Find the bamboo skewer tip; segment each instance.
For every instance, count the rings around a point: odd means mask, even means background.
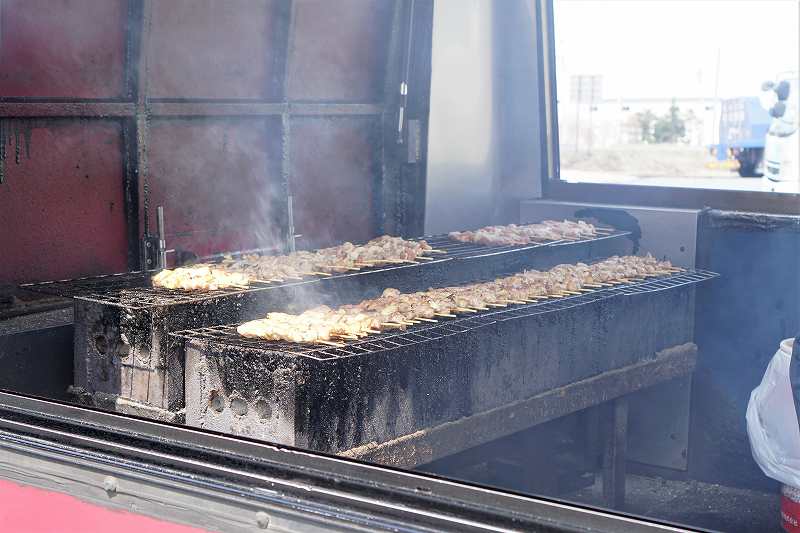
[[[316,342],[321,344],[340,348],[346,346],[346,344],[342,343],[332,342],[334,341],[321,340],[317,340]]]

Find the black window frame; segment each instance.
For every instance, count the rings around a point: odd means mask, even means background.
[[[571,202],[590,202],[602,204],[618,204],[671,208],[700,209],[711,207],[716,209],[790,215],[800,215],[800,194],[683,187],[597,183],[580,183],[566,182],[561,178],[558,127],[554,25],[554,0],[535,0],[536,20],[539,39],[539,61],[543,82],[543,90],[539,108],[544,111],[542,123],[546,133],[542,137],[542,148],[546,161],[543,167],[546,171],[541,177],[543,198]]]

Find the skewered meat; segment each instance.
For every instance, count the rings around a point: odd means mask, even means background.
[[[207,265],[198,265],[191,268],[178,268],[174,270],[163,270],[152,277],[153,286],[171,289],[194,290],[214,290],[232,287],[246,287],[250,281],[246,274],[215,269]]]
[[[451,232],[448,236],[454,240],[492,246],[523,245],[538,242],[572,239],[590,238],[597,234],[596,228],[591,224],[581,221],[574,222],[566,220],[560,221],[547,220],[541,223],[525,225],[488,226],[475,231]]]
[[[648,254],[645,258],[636,256],[614,257],[591,265],[581,263],[559,265],[545,272],[527,271],[490,282],[435,289],[407,294],[392,288],[385,289],[380,297],[364,301],[354,305],[345,305],[333,310],[325,306],[320,306],[296,315],[281,313],[270,313],[263,319],[246,322],[237,328],[238,333],[246,337],[309,343],[342,339],[354,339],[392,327],[404,328],[420,319],[430,320],[437,316],[463,312],[472,312],[492,306],[531,301],[541,297],[576,293],[586,287],[635,277],[660,275],[671,272],[672,266],[668,261],[658,261]]]
[[[314,251],[301,251],[285,255],[273,256],[248,255],[238,261],[228,257],[219,265],[196,265],[191,268],[180,268],[173,270],[164,270],[152,278],[154,286],[176,289],[193,290],[212,290],[241,285],[246,286],[253,280],[274,280],[295,279],[331,271],[355,269],[365,266],[387,263],[411,262],[432,249],[424,240],[412,241],[390,236],[381,236],[363,245],[357,245],[347,242],[342,245]]]
[[[433,249],[423,240],[411,241],[397,237],[383,236],[372,240],[363,245],[355,245],[349,242],[333,247],[313,251],[302,251],[280,256],[247,256],[238,261],[227,261],[224,266],[226,270],[240,271],[259,279],[280,279],[306,276],[313,273],[352,269],[375,264],[411,261]]]

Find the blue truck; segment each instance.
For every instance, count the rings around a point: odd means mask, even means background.
[[[738,172],[741,177],[761,177],[763,170],[763,160],[766,138],[770,125],[771,118],[768,111],[762,106],[758,97],[741,97],[722,100],[719,130],[719,144],[710,147],[719,162],[735,158],[739,163]]]

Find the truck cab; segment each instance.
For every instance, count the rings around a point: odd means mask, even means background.
[[[763,172],[763,160],[766,136],[770,126],[770,117],[767,111],[761,104],[758,97],[741,97],[723,100],[721,106],[719,133],[719,144],[711,148],[720,162],[729,159],[735,159],[738,163],[738,172],[741,177],[761,177]]]

